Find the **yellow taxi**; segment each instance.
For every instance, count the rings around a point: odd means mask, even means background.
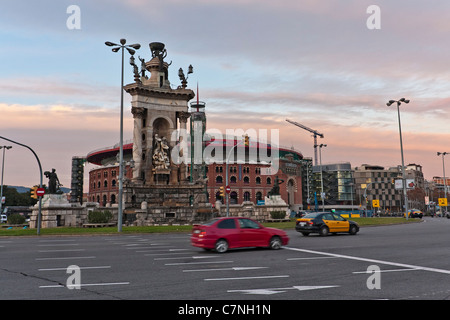
[[[297,219],[295,229],[299,232],[306,236],[307,236],[311,233],[318,233],[322,236],[326,236],[331,233],[348,233],[354,235],[359,231],[359,226],[356,222],[348,220],[335,213],[325,212],[313,212],[315,213],[310,213],[299,219]]]
[[[420,220],[423,216],[423,212],[417,209],[410,209],[412,210],[408,210],[408,217],[411,218],[420,218]],[[406,219],[406,213],[403,214]]]

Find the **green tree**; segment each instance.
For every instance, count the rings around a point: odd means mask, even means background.
[[[30,191],[23,193],[19,193],[16,189],[16,188],[5,186],[3,188],[3,196],[6,198],[5,203],[3,206],[32,206],[37,203],[37,200],[30,197],[31,195]]]

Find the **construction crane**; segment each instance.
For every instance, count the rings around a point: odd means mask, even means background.
[[[310,132],[313,133],[314,141],[314,162],[316,166],[318,165],[317,158],[317,145],[318,147],[317,140],[317,136],[321,137],[319,138],[324,138],[324,134],[320,133],[317,131],[291,120],[287,119],[286,120],[286,121],[292,124]]]

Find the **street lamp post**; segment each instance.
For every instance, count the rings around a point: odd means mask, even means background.
[[[445,197],[447,200],[447,187],[446,182],[445,171],[444,156],[450,153],[446,152],[442,152],[444,153],[438,152],[437,151],[437,156],[443,155],[442,156],[443,173],[444,191]],[[447,212],[447,205],[445,211]]]
[[[4,168],[5,154],[5,150],[11,149],[13,147],[11,146],[0,146],[0,149],[4,148],[3,149],[3,153],[2,166],[1,179],[0,196],[0,215],[2,212],[2,208],[3,190],[3,184]]]
[[[406,185],[406,181],[405,170],[404,161],[403,148],[402,137],[401,124],[399,107],[402,102],[407,104],[411,101],[404,98],[402,98],[397,101],[398,100],[389,100],[387,104],[387,106],[389,106],[394,103],[398,104],[397,105],[398,121],[399,126],[400,144],[401,151],[402,171],[402,183],[404,196],[405,206],[406,218],[408,221],[408,201]]]
[[[0,139],[4,139],[5,140],[16,144],[26,148],[30,150],[32,152],[36,159],[38,164],[40,175],[40,183],[39,185],[41,189],[43,185],[43,173],[41,164],[39,159],[37,155],[34,150],[30,147],[21,143],[12,140],[1,136],[0,135]],[[42,214],[41,213],[42,202],[42,198],[43,197],[39,196],[38,207],[37,228],[37,235],[40,235],[41,222],[41,218]]]
[[[110,46],[115,46],[112,49],[113,52],[118,52],[120,49],[122,54],[121,75],[121,95],[120,118],[120,139],[119,146],[120,144],[119,159],[119,177],[118,212],[118,232],[122,231],[123,200],[123,175],[124,171],[123,164],[123,107],[124,67],[124,48],[133,56],[136,50],[140,48],[140,44],[125,45],[127,39],[120,39],[120,45],[109,41],[105,42],[105,45]]]

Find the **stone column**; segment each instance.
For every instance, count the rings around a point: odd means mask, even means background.
[[[143,167],[145,171],[145,175],[146,185],[153,185],[154,183],[153,164],[152,160],[153,152],[153,127],[151,126],[146,128],[146,137],[147,135],[146,144],[146,155],[145,160],[143,163]]]
[[[146,115],[146,109],[139,107],[132,107],[131,111],[133,115],[134,120],[133,141],[133,159],[135,163],[135,166],[133,170],[133,181],[141,179],[142,163],[143,143],[142,136],[143,132],[142,131],[142,125],[143,119]]]
[[[190,112],[179,112],[177,115],[180,122],[180,129],[185,132],[187,131],[187,121],[190,116]],[[184,162],[180,164],[180,181],[183,182],[187,182],[186,175],[187,166],[185,162]],[[186,155],[188,154],[188,150],[182,150],[182,152]],[[182,141],[183,137],[180,137],[180,142]]]

